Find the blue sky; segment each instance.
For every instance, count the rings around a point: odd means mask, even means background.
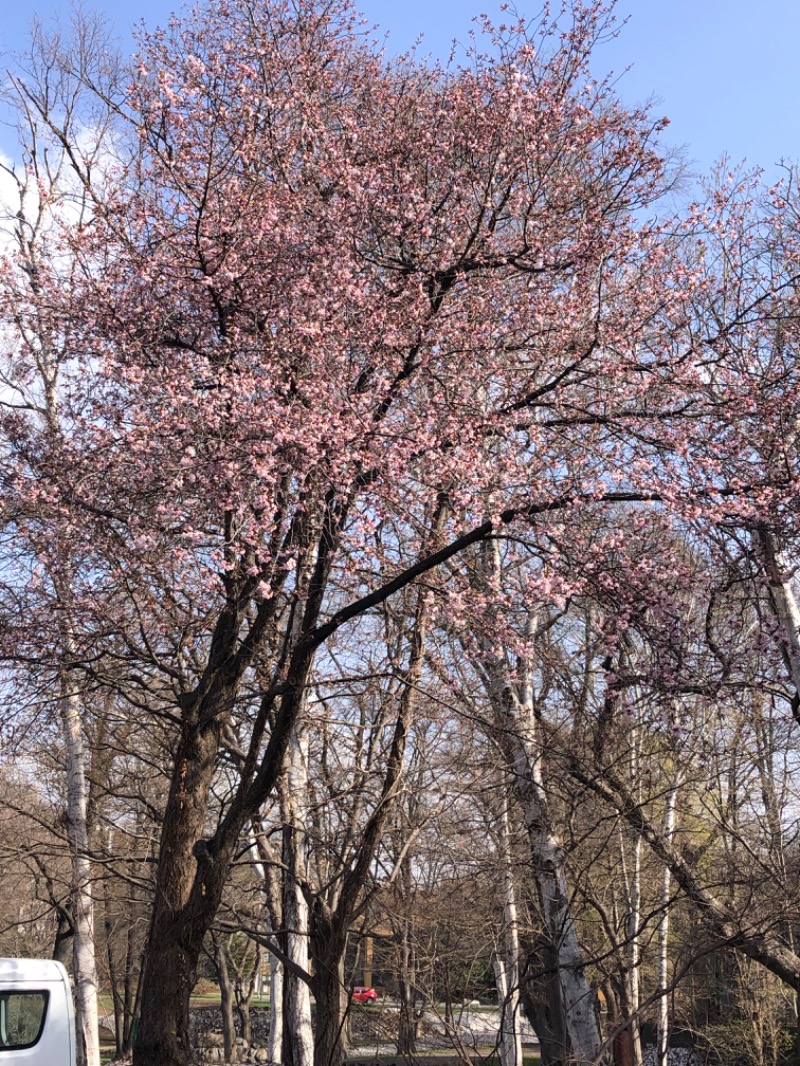
[[[684,147],[686,156],[702,174],[725,152],[736,162],[746,157],[749,164],[763,166],[772,177],[780,158],[800,161],[800,5],[794,0],[663,0],[619,0],[618,18],[629,18],[618,39],[600,48],[596,54],[596,73],[618,72],[618,92],[629,102],[640,102],[654,95],[658,100],[654,110],[671,118],[667,142]],[[501,0],[361,0],[358,6],[366,17],[390,33],[390,47],[399,51],[410,46],[419,34],[423,34],[422,52],[445,57],[453,38],[467,39],[473,15],[481,11],[498,16]],[[161,24],[178,5],[178,0],[96,0],[94,5],[108,14],[123,39],[127,39],[130,26],[142,17],[148,25]],[[67,5],[50,0],[29,4],[7,0],[0,29],[0,49],[20,47],[32,10],[45,16]],[[537,13],[539,0],[526,4],[520,0],[519,11]]]

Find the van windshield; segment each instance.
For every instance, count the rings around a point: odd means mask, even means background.
[[[0,1055],[7,1050],[27,1048],[35,1045],[40,1038],[44,1025],[49,995],[47,991],[8,991],[0,993]]]

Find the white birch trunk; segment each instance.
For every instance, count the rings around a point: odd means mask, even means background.
[[[284,989],[283,968],[278,959],[271,952],[269,956],[270,978],[270,1025],[268,1053],[270,1062],[276,1064],[282,1063],[283,1054],[283,1015]]]
[[[313,1066],[314,1054],[314,1041],[311,1014],[311,999],[309,985],[289,969],[284,973],[284,1024],[292,1044],[295,1066]],[[308,940],[309,918],[307,903],[299,886],[294,883],[284,897],[284,917],[287,928],[287,954],[290,960],[307,972],[309,968]]]
[[[626,861],[624,838],[620,840],[622,873],[624,889],[626,946],[625,999],[623,1006],[628,1018],[627,1029],[630,1039],[630,1054],[634,1066],[641,1066],[642,1060],[641,1031],[637,1014],[640,1004],[640,973],[641,961],[640,938],[641,900],[641,858],[642,842],[639,834],[631,833],[630,838],[631,862]]]
[[[86,754],[78,695],[67,688],[61,700],[62,726],[66,752],[67,796],[67,821],[72,869],[71,897],[74,923],[73,952],[73,975],[76,1003],[76,1026],[78,1066],[99,1066],[100,1058],[98,1027],[97,983],[94,932],[94,914],[92,876],[87,827],[88,789],[86,774]]]
[[[510,832],[507,800],[504,796],[501,817],[501,850],[504,869],[504,951],[495,955],[494,964],[498,995],[498,1001],[501,1005],[501,1019],[499,1051],[501,1066],[522,1066],[523,1055],[520,1019],[519,925],[510,846]]]
[[[573,1063],[593,1063],[599,1056],[602,1043],[595,1013],[595,996],[585,972],[583,957],[571,911],[571,899],[567,883],[563,850],[553,827],[542,777],[541,754],[532,705],[528,697],[521,703],[506,684],[495,688],[494,697],[499,716],[500,734],[523,811],[546,930],[557,958],[566,1030],[569,1042],[568,1054]]]
[[[60,711],[65,750],[65,768],[67,783],[67,827],[71,858],[71,878],[70,895],[73,912],[73,977],[76,1011],[76,1054],[78,1066],[100,1066],[97,971],[94,935],[94,902],[88,832],[88,809],[89,787],[86,772],[87,757],[81,714],[81,701],[69,678],[63,676]],[[45,422],[48,435],[56,441],[61,438],[58,392],[58,360],[54,359],[48,343],[44,341],[39,370],[45,401]],[[72,570],[68,546],[62,545],[60,562],[51,574],[57,599],[62,608],[68,608],[73,598]],[[61,633],[65,663],[74,657],[75,650],[74,632],[67,622]]]
[[[304,840],[306,798],[308,794],[308,738],[306,725],[301,720],[290,743],[289,762],[286,784],[287,813],[290,820],[290,854],[285,857],[288,861],[287,875],[289,879],[284,894],[284,922],[287,932],[287,957],[305,972],[309,972],[309,907],[300,884],[306,874],[300,848]],[[287,968],[284,975],[284,1025],[291,1041],[295,1066],[314,1066],[314,1039],[311,1015],[311,996],[308,984]]]
[[[641,1066],[642,1060],[641,1033],[638,1014],[640,1003],[640,978],[641,864],[642,841],[640,833],[632,832],[631,837],[632,863],[628,891],[627,939],[628,945],[628,971],[627,976],[630,1023],[631,1052],[635,1066]],[[637,791],[640,778],[640,739],[638,729],[635,725],[631,755],[631,779]]]
[[[669,932],[671,881],[671,869],[665,864],[662,875],[661,894],[660,902],[661,913],[658,925],[657,994],[657,1027],[656,1066],[667,1066],[668,1056],[669,1024],[668,996],[669,970]],[[668,794],[663,829],[665,842],[671,847],[675,829],[677,796],[679,781],[677,776]]]
[[[800,608],[791,585],[791,573],[786,566],[773,535],[764,529],[759,534],[763,554],[765,570],[777,616],[782,632],[784,656],[796,693],[800,698]]]
[[[283,1031],[283,968],[281,963],[272,953],[268,952],[270,975],[270,1017],[269,1040],[269,1061],[274,1064],[282,1063]],[[266,868],[260,857],[255,832],[251,827],[249,838],[250,845],[249,851],[255,875],[263,887],[264,892],[268,892]],[[260,970],[257,976],[257,994],[262,995],[262,978]],[[273,936],[276,931],[272,929]]]
[[[521,684],[509,681],[506,657],[488,649],[481,666],[493,708],[496,734],[521,805],[528,837],[533,871],[547,936],[557,961],[567,1047],[563,1051],[574,1066],[596,1062],[600,1058],[602,1042],[595,1012],[595,994],[589,982],[573,916],[565,869],[564,853],[554,828],[543,778],[542,755],[534,708],[532,667],[529,661],[518,661]],[[502,566],[499,543],[495,542],[488,550],[486,574],[499,593]],[[534,636],[534,617],[529,615],[528,637]]]

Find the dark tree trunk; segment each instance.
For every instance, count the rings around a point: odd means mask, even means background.
[[[237,1008],[241,1025],[242,1037],[248,1045],[252,1043],[252,1021],[249,1002],[241,1004],[237,1004]]]
[[[349,990],[344,981],[344,959],[347,941],[347,937],[341,924],[334,921],[334,916],[322,899],[316,899],[312,907],[310,944],[314,968],[311,987],[316,1006],[314,1018],[314,1066],[343,1066],[347,1057],[347,1016],[350,1004]]]
[[[257,944],[252,964],[248,965],[246,952],[240,966],[234,966],[233,989],[236,1010],[239,1020],[241,1037],[249,1047],[252,1040],[252,1024],[250,1008],[256,988],[257,976],[260,971],[261,963],[261,950]]]
[[[124,1003],[120,992],[116,961],[113,949],[113,928],[108,891],[108,883],[104,882],[103,900],[104,914],[104,928],[106,940],[106,957],[110,989],[113,1003],[115,1034],[115,1051],[118,1058],[122,1055],[124,1046]]]
[[[221,998],[221,1008],[224,1048],[224,1055],[226,1063],[234,1063],[238,1061],[236,1041],[236,1031],[234,1017],[234,991],[230,976],[227,952],[218,937],[214,937],[214,961],[219,983]]]
[[[408,852],[401,860],[395,885],[396,901],[395,907],[389,906],[394,934],[398,976],[398,1016],[397,1055],[415,1056],[419,1023],[416,1010],[416,994],[417,976],[415,942],[415,909],[413,905],[414,893],[411,856]],[[402,855],[405,834],[401,828],[395,844],[396,851]],[[409,798],[409,809],[413,808],[415,801]]]
[[[132,1053],[134,1035],[140,1014],[142,986],[141,973],[143,961],[142,953],[144,945],[142,941],[141,932],[137,933],[136,921],[131,921],[128,926],[126,946],[123,1003],[123,1044],[120,1058],[128,1056]],[[137,900],[137,892],[133,889],[133,901],[135,907]]]
[[[544,939],[540,941],[529,949],[521,987],[521,1002],[526,1015],[540,1042],[541,1066],[561,1066],[568,1058],[567,1038],[556,954]]]
[[[635,1066],[634,1046],[632,1032],[630,1026],[627,1027],[618,1032],[613,1041],[613,1056],[614,1066]]]
[[[351,996],[344,980],[344,962],[348,933],[384,830],[400,791],[406,740],[413,717],[418,690],[416,682],[423,662],[428,610],[427,594],[422,589],[417,596],[409,662],[387,763],[380,800],[367,823],[356,860],[344,876],[335,910],[320,896],[315,897],[311,910],[310,947],[315,970],[311,987],[316,1001],[315,1030],[315,1066],[342,1066],[347,1056],[347,1022]]]
[[[268,749],[250,790],[242,787],[213,838],[203,839],[209,794],[219,744],[222,716],[206,715],[206,729],[184,726],[162,829],[158,872],[144,972],[140,1033],[134,1048],[134,1066],[189,1066],[192,1054],[189,1032],[189,1005],[204,941],[220,905],[229,867],[241,829],[273,788],[296,715],[294,702],[284,706],[271,734]],[[307,675],[308,655],[304,670],[296,672],[297,690],[301,689]]]
[[[162,827],[154,898],[144,972],[140,1031],[134,1050],[134,1066],[189,1066],[191,1054],[189,1031],[189,1005],[203,943],[219,907],[230,864],[243,827],[261,807],[276,784],[300,709],[316,647],[345,620],[342,616],[314,632],[323,598],[330,564],[347,511],[331,496],[307,590],[299,638],[284,667],[278,712],[274,690],[265,692],[253,723],[238,788],[212,838],[204,839],[210,792],[223,729],[229,723],[241,680],[259,644],[263,641],[270,615],[270,600],[264,600],[244,640],[241,635],[245,601],[234,596],[217,621],[205,673],[194,695],[186,697],[181,707],[181,730]]]
[[[189,1027],[189,1006],[204,938],[216,913],[226,872],[208,853],[203,836],[209,791],[219,745],[218,726],[204,729],[184,723],[163,823],[156,886],[144,972],[141,1023],[134,1051],[134,1066],[187,1066],[191,1058]],[[201,892],[195,890],[199,863],[209,867]]]
[[[72,955],[72,938],[74,934],[73,923],[69,914],[63,907],[57,907],[57,925],[53,949],[52,958],[66,967],[70,966]]]
[[[314,1066],[342,1066],[346,1061],[348,1052],[347,1037],[347,1013],[349,1005],[348,990],[345,985],[343,959],[337,961],[331,960],[330,964],[315,975],[313,981],[313,988],[316,1007],[314,1019]]]
[[[237,1012],[240,1020],[241,1035],[248,1045],[252,1042],[252,1021],[250,1007],[251,998],[240,997],[237,992],[236,1001]]]
[[[141,978],[136,982],[135,993],[132,987],[132,979],[133,971],[131,966],[126,975],[125,1000],[125,1023],[123,1056],[130,1056],[133,1050],[134,1039],[138,1026],[141,1013],[141,998],[143,987]]]
[[[398,1013],[397,1038],[397,1054],[402,1055],[414,1055],[417,1051],[417,1027],[416,998],[413,984],[401,974],[398,986],[400,1009]]]
[[[402,981],[400,987],[400,1001],[398,1017],[397,1054],[401,1056],[412,1056],[416,1054],[417,1048],[417,1028],[418,1024],[413,997],[413,991],[410,996]]]
[[[409,928],[410,920],[402,925],[399,948],[400,956],[400,972],[398,984],[399,1002],[397,1047],[397,1055],[409,1056],[416,1053],[417,1030],[418,1022],[416,1015],[415,974],[414,955]]]
[[[609,982],[609,992],[613,1006],[612,1025],[614,1029],[618,1030],[613,1040],[612,1051],[614,1066],[635,1066],[637,1061],[635,1035],[631,1020],[634,1014],[631,1003],[625,974],[621,973],[617,976],[613,976]]]

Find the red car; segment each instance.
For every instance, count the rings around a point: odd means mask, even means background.
[[[372,1005],[377,1001],[378,997],[377,993],[374,988],[363,986],[354,986],[352,993],[352,1000],[355,1002],[368,1005]]]

